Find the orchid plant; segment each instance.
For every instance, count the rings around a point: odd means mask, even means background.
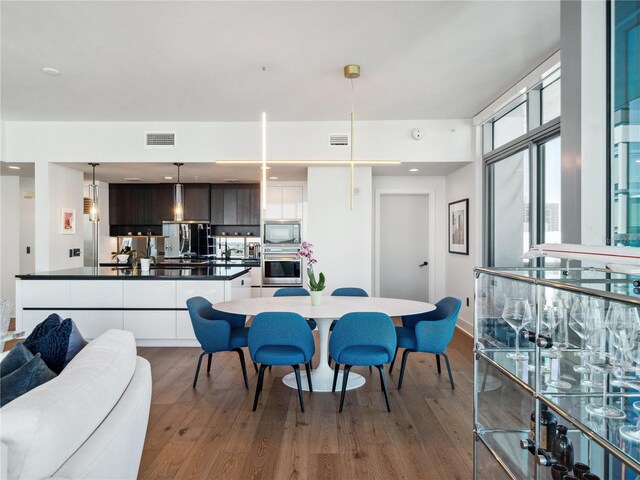
[[[325,288],[325,277],[322,271],[319,275],[318,280],[316,280],[314,269],[314,265],[318,262],[313,256],[313,244],[303,241],[298,252],[298,256],[307,260],[307,274],[309,282],[309,287],[311,291],[323,291]]]

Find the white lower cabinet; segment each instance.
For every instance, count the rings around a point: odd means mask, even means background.
[[[119,310],[75,310],[68,313],[71,319],[73,319],[83,336],[88,339],[93,339],[110,329],[123,329],[123,311]]]
[[[214,304],[225,300],[225,282],[219,281],[206,281],[195,280],[191,281],[178,281],[176,287],[176,308],[186,308],[186,301],[190,298],[197,296],[203,297]]]
[[[176,338],[180,340],[195,340],[196,338],[193,328],[189,313],[188,311],[178,311],[176,315]]]
[[[71,313],[67,310],[57,309],[54,308],[50,310],[24,310],[22,313],[22,325],[21,329],[25,331],[27,335],[40,323],[47,318],[50,314],[55,313],[59,315],[64,319],[69,318]],[[80,331],[84,336],[84,332]]]
[[[248,298],[252,297],[251,288],[252,282],[250,273],[241,276],[227,282],[225,282],[225,301]]]
[[[171,310],[167,311],[155,310],[137,310],[135,311],[124,311],[124,329],[132,332],[137,339],[176,339],[176,311]]]
[[[176,283],[182,283],[170,280],[131,280],[126,282],[124,289],[124,308],[176,308]]]

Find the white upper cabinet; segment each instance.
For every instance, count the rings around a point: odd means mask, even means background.
[[[267,220],[285,220],[302,219],[303,213],[303,186],[271,186],[267,188],[267,205],[264,218]]]

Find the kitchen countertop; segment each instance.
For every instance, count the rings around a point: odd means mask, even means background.
[[[236,267],[240,266],[259,267],[261,264],[259,259],[234,259],[227,261],[219,259],[209,261],[195,260],[196,261],[182,260],[166,260],[160,261],[155,264],[155,267],[167,267],[171,268],[194,267]],[[128,268],[126,264],[114,262],[104,262],[99,264],[102,267],[109,267]]]
[[[165,280],[169,279],[177,280],[181,279],[188,280],[231,280],[249,272],[252,268],[244,266],[201,266],[183,266],[183,268],[153,268],[147,273],[143,273],[139,269],[135,271],[131,268],[113,267],[83,267],[45,272],[40,272],[29,274],[16,275],[16,277],[25,280]]]

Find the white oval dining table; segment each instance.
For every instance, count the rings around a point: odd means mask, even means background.
[[[436,308],[433,304],[417,301],[401,299],[374,297],[323,296],[320,305],[316,306],[311,305],[310,297],[306,296],[297,297],[269,297],[247,298],[218,303],[213,306],[218,310],[237,314],[254,316],[264,312],[296,312],[306,319],[311,318],[315,320],[318,326],[320,364],[311,372],[313,392],[331,392],[334,373],[328,362],[329,350],[329,330],[333,321],[348,313],[355,312],[380,312],[385,313],[391,317],[416,314],[431,311]],[[351,371],[346,389],[353,389],[364,385],[366,378]],[[297,388],[295,376],[292,372],[283,378],[283,383],[292,388]],[[306,375],[302,373],[303,389],[308,390]],[[341,385],[342,380],[340,372],[337,385]]]

